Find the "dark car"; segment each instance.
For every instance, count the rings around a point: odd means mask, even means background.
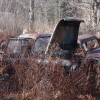
[[[29,56],[33,54],[31,53],[42,51],[44,51],[47,46],[48,43],[51,35],[49,34],[35,34],[37,35],[33,34],[23,34],[25,35],[21,35],[17,38],[9,38],[8,40],[1,43],[1,51],[0,53],[2,57],[1,58],[2,65],[5,65],[10,63],[8,62],[14,63],[16,60],[17,59],[29,57],[31,57]]]
[[[99,37],[98,39],[95,35],[87,34],[82,34],[84,35],[79,35],[78,38],[78,42],[80,46],[80,50],[81,49],[83,53],[86,58],[86,59],[95,60],[99,60],[100,58],[100,50]]]
[[[89,34],[78,35],[79,31],[80,23],[84,21],[79,18],[67,17],[69,18],[64,18],[59,21],[56,26],[54,30],[53,34],[39,34],[35,33],[31,34],[22,34],[17,38],[10,38],[7,43],[6,51],[4,51],[3,58],[2,62],[9,62],[9,59],[12,59],[11,63],[12,62],[14,62],[16,58],[27,57],[33,54],[35,54],[35,52],[40,52],[45,53],[44,58],[46,58],[41,60],[41,58],[35,60],[39,63],[41,62],[44,63],[48,63],[47,58],[50,54],[51,53],[54,55],[59,57],[60,59],[60,63],[64,66],[65,70],[73,69],[74,70],[81,65],[83,59],[87,59],[87,61],[98,61],[99,59],[100,52],[99,41],[97,37],[93,35]],[[51,61],[51,63],[58,62],[58,61],[56,58],[54,62],[54,60]],[[58,46],[58,49],[56,49],[56,46]]]
[[[46,48],[50,39],[51,35],[52,34],[38,34],[35,33],[31,34],[22,34],[17,38],[24,38],[30,40],[30,39],[34,41],[31,42],[31,48],[32,52],[36,52],[34,51],[38,52],[41,51],[45,51]]]
[[[27,56],[31,53],[42,51],[45,52],[45,56],[49,55],[51,53],[49,52],[53,52],[53,54],[60,57],[62,59],[60,60],[62,64],[66,67],[68,67],[72,68],[74,63],[73,64],[72,60],[74,56],[76,52],[77,54],[76,50],[79,46],[78,45],[78,41],[77,43],[78,37],[79,27],[81,22],[85,22],[79,18],[67,17],[69,18],[64,18],[59,21],[56,26],[54,30],[53,34],[24,34],[20,35],[17,39],[10,39],[11,43],[14,44],[13,49],[10,50],[10,54],[8,48],[10,49],[11,48],[11,44],[9,44],[10,42],[8,43],[7,48],[5,53],[10,55],[11,57],[15,57],[15,58],[24,52],[23,55],[23,56]],[[56,44],[58,44],[56,45],[60,48],[59,49],[55,51],[50,51],[50,48],[53,46],[55,50],[55,46],[52,45]],[[25,47],[27,48],[23,51],[21,51],[23,47]],[[17,40],[16,43],[16,47],[15,44],[13,41],[14,41]],[[30,42],[31,38],[33,41],[34,42]],[[20,44],[20,45],[17,44],[21,43]],[[74,68],[76,65],[75,63],[75,65]],[[52,62],[54,62],[53,60]],[[21,49],[18,49],[19,48]]]
[[[28,57],[29,56],[31,51],[31,47],[29,41],[27,39],[23,38],[9,38],[7,42],[6,41],[6,46],[3,51],[4,53],[2,55],[2,66],[6,65],[10,63],[14,63],[16,60],[17,59],[23,57]]]

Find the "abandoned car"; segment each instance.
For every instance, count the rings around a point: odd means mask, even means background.
[[[31,48],[32,52],[37,51],[45,51],[46,48],[48,43],[51,36],[51,34],[22,34],[17,38],[24,38],[30,40],[34,40],[29,44],[31,44]]]
[[[78,38],[78,44],[79,44],[81,49],[83,52],[83,53],[86,57],[86,59],[94,60],[98,61],[100,58],[100,48],[99,37],[98,39],[95,35],[87,34],[82,34],[84,35],[79,35]]]
[[[66,65],[70,63],[70,67],[71,65],[70,61],[71,61],[72,56],[74,57],[78,55],[79,58],[85,59],[92,60],[96,61],[99,60],[99,55],[100,51],[99,46],[99,40],[96,36],[89,34],[78,35],[79,27],[81,22],[85,22],[84,21],[78,18],[74,18],[70,17],[72,18],[65,18],[60,20],[57,24],[54,30],[53,34],[48,34],[48,37],[47,34],[43,34],[45,35],[42,37],[35,36],[34,49],[32,50],[33,52],[36,51],[44,51],[46,56],[47,54],[48,56],[48,53],[52,51],[48,50],[51,48],[49,47],[56,43],[58,44],[59,48],[59,50],[53,53],[56,55],[64,59],[64,60],[61,61],[65,63],[63,64]],[[21,35],[19,36],[25,38],[29,37],[29,34],[23,34],[25,35]],[[77,59],[75,58],[74,58],[75,60]],[[81,59],[79,59],[80,62]],[[46,42],[45,40],[46,38]],[[43,45],[44,44],[46,45]],[[38,49],[35,49],[36,48]]]
[[[59,48],[57,51],[53,52],[53,54],[60,57],[62,59],[60,60],[65,69],[67,68],[72,69],[76,69],[78,60],[76,59],[77,57],[75,56],[78,56],[80,58],[79,61],[84,58],[85,60],[85,58],[93,60],[97,60],[100,58],[98,58],[100,51],[98,38],[96,36],[88,34],[80,35],[78,35],[79,31],[79,27],[81,22],[85,22],[79,18],[67,17],[69,18],[64,18],[59,21],[56,26],[54,30],[53,34],[23,34],[21,35],[17,38],[10,38],[8,43],[7,45],[6,52],[4,52],[3,57],[3,62],[5,62],[8,55],[9,53],[9,58],[11,57],[13,58],[20,57],[20,54],[23,54],[23,56],[27,56],[26,57],[35,52],[37,52],[41,51],[45,53],[45,56],[49,55],[51,51],[50,50],[52,46],[52,45],[57,44]],[[93,41],[95,43],[93,47],[90,47],[91,44],[94,44],[89,42],[89,41]],[[43,59],[45,60],[41,62],[45,62],[46,59]],[[32,40],[32,42],[29,41]],[[95,45],[96,43],[97,45],[97,46]],[[74,62],[73,62],[73,58],[74,60]],[[75,62],[77,63],[74,64],[74,63]]]
[[[15,62],[17,58],[26,57],[28,57],[29,56],[31,51],[30,46],[30,44],[27,39],[23,38],[24,39],[14,38],[9,38],[6,43],[5,46],[0,47],[2,48],[4,53],[2,53],[2,65],[1,63],[2,66],[5,65],[12,63],[14,63]],[[24,41],[24,46],[23,44]]]

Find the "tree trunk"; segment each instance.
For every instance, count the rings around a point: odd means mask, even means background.
[[[100,4],[100,2],[97,2],[97,0],[93,0],[93,7],[94,19],[95,24],[97,25],[97,24],[99,20],[98,21],[98,16],[97,16]]]
[[[30,23],[29,28],[31,32],[33,30],[34,22],[34,1],[36,0],[30,0]]]

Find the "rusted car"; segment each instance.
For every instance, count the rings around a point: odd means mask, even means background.
[[[43,51],[45,52],[45,55],[48,54],[49,49],[54,43],[58,43],[59,47],[59,51],[57,51],[53,54],[60,56],[68,56],[68,54],[75,55],[79,54],[87,59],[96,60],[98,59],[99,61],[100,53],[100,42],[99,37],[98,39],[95,35],[87,34],[78,35],[78,30],[76,33],[77,28],[75,26],[76,30],[75,30],[73,26],[71,30],[71,25],[70,28],[69,29],[67,24],[67,32],[66,30],[66,26],[62,26],[61,23],[59,26],[58,23],[56,28],[57,29],[55,29],[53,34],[23,34],[19,36],[19,38],[32,39],[34,40],[34,43],[32,42],[33,43],[31,49],[33,50],[31,50],[34,54],[34,52]],[[60,28],[61,26],[62,28],[62,29]],[[60,30],[60,31],[57,30],[61,29]],[[72,21],[74,22],[73,19]],[[76,50],[78,49],[79,51]],[[64,40],[65,38],[65,42]],[[66,57],[65,59],[67,59]]]
[[[37,35],[33,34],[24,34],[26,35],[21,35],[17,38],[9,38],[8,40],[1,43],[1,53],[0,51],[1,59],[1,64],[2,62],[1,66],[3,66],[11,63],[15,63],[16,59],[19,59],[25,57],[23,58],[29,57],[35,52],[44,51],[47,46],[48,43],[50,38],[51,34],[35,34]]]
[[[95,35],[87,34],[82,34],[84,35],[79,35],[78,38],[78,43],[80,46],[81,51],[82,49],[83,54],[86,58],[86,59],[94,61],[99,61],[100,57],[100,48],[99,37],[98,39]]]
[[[2,66],[12,63],[13,63],[17,60],[16,59],[23,57],[28,57],[30,55],[31,49],[29,48],[31,48],[30,44],[28,40],[24,38],[9,38],[5,45],[5,49],[4,47],[2,51],[4,52],[2,55]],[[23,44],[24,41],[24,46]]]
[[[80,24],[81,22],[85,22],[81,19],[79,18],[67,17],[69,18],[64,18],[59,21],[56,26],[53,32],[53,34],[23,34],[18,37],[19,38],[15,38],[9,39],[9,40],[6,51],[4,54],[3,60],[7,60],[4,58],[9,54],[11,58],[16,57],[20,57],[20,53],[21,54],[26,57],[33,53],[41,51],[45,53],[45,57],[43,58],[46,58],[51,52],[56,56],[60,57],[60,61],[64,67],[66,69],[64,70],[71,69],[76,69],[78,62],[82,61],[81,60],[86,58],[92,60],[98,60],[98,57],[95,55],[99,55],[96,53],[99,53],[99,45],[98,38],[95,36],[89,34],[79,35],[78,36]],[[88,43],[88,41],[92,41],[93,40],[96,45],[98,43],[98,47],[97,48],[95,44],[93,48],[89,47],[89,46],[94,43]],[[48,59],[43,59],[45,60],[38,60],[39,62],[46,63],[49,61],[45,61]],[[60,48],[56,50],[55,51],[51,51],[52,46],[53,46],[53,50],[57,47],[56,46],[55,44]],[[77,61],[77,57],[78,55],[78,59]],[[54,62],[54,59],[53,61],[50,62]],[[15,40],[16,42],[16,43],[14,42]],[[10,45],[14,44],[13,45],[13,46]],[[13,49],[10,48],[13,47]],[[24,48],[24,49],[21,48],[25,47]],[[97,43],[96,42],[97,39]],[[9,51],[8,49],[9,47]],[[23,51],[23,55],[22,53]],[[5,55],[6,53],[7,55]],[[10,43],[12,44],[9,44]],[[93,59],[90,59],[91,58]]]
[[[31,47],[31,52],[33,53],[34,51],[38,51],[36,52],[41,51],[45,51],[46,48],[48,44],[49,40],[51,36],[51,34],[40,34],[34,33],[32,34],[22,34],[17,38],[24,38],[30,41]]]
[[[52,45],[56,43],[57,45],[58,43],[59,49],[59,50],[55,52],[52,52],[56,55],[60,57],[61,57],[62,63],[64,62],[64,65],[66,65],[65,63],[69,64],[70,63],[70,59],[74,54],[78,44],[77,42],[78,36],[79,27],[81,22],[85,22],[79,18],[67,17],[69,18],[64,18],[59,21],[56,26],[54,30],[53,34],[23,34],[18,37],[19,38],[15,38],[9,39],[9,42],[7,44],[6,53],[5,51],[4,55],[8,54],[12,57],[14,57],[18,56],[24,52],[23,55],[27,56],[28,55],[32,52],[32,53],[41,51],[45,52],[45,55],[48,55],[49,53],[49,51]],[[23,47],[25,47],[27,48],[23,51],[21,51]],[[30,42],[31,38],[33,41],[34,42]],[[5,56],[3,57],[4,59],[5,61]],[[13,46],[10,46],[12,45],[13,43]],[[72,65],[71,63],[70,66]],[[9,51],[8,49],[9,47]],[[13,50],[12,48],[13,47]]]

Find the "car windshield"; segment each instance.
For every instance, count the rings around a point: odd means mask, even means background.
[[[37,39],[34,45],[34,51],[45,51],[49,41],[50,37],[41,37]]]

